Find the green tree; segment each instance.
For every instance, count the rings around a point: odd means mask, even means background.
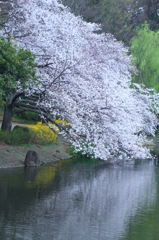
[[[130,10],[129,12],[129,0],[124,1],[120,0],[121,1],[111,0],[102,0],[99,5],[100,12],[102,23],[102,27],[105,32],[109,32],[114,35],[117,39],[117,40],[121,40],[128,44],[129,40],[132,36],[132,25],[133,25],[131,20],[132,18],[132,14]]]
[[[0,39],[0,105],[4,110],[4,115],[2,124],[1,129],[4,130],[11,130],[11,124],[12,116],[16,113],[15,108],[19,98],[23,98],[26,94],[26,90],[30,92],[34,85],[38,84],[38,78],[36,75],[36,68],[35,57],[30,51],[20,48],[11,40],[7,42],[3,39]]]
[[[124,0],[126,1],[120,0],[119,1],[113,0],[72,0],[74,1],[68,0],[63,0],[64,4],[69,6],[73,12],[77,15],[82,15],[84,19],[85,20],[89,22],[95,22],[101,24],[102,28],[103,31],[109,33],[113,34],[117,39],[118,40],[122,40],[126,42],[130,39],[130,35],[132,35],[131,26],[131,20],[132,12],[128,10],[129,8],[129,2],[133,0]]]
[[[146,20],[150,26],[150,29],[155,30],[159,29],[159,0],[142,0],[138,1],[134,0],[61,0],[64,4],[69,6],[73,12],[77,15],[81,15],[87,21],[100,23],[104,32],[110,33],[114,35],[117,40],[122,40],[125,44],[129,45],[130,40],[134,37],[135,33],[133,30],[138,26],[141,26]]]
[[[159,1],[157,0],[144,0],[145,2],[145,11],[149,25],[150,25],[150,29],[156,30],[159,29]]]
[[[156,91],[159,92],[159,31],[153,32],[155,31],[150,30],[149,25],[146,23],[136,29],[136,33],[137,35],[133,38],[131,46],[131,51],[133,55],[134,61],[135,64],[138,70],[138,75],[134,76],[133,78],[133,82],[136,82],[144,85],[149,88],[155,88]]]

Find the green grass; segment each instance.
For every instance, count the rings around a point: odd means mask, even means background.
[[[24,128],[18,128],[12,131],[0,131],[0,142],[3,142],[9,145],[15,145],[13,146],[25,144],[30,144],[32,140],[32,136],[31,132],[24,130]]]

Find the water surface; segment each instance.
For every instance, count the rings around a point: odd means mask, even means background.
[[[26,168],[0,170],[0,239],[3,240],[39,240],[99,240],[136,240],[140,239],[149,240],[159,239],[159,168],[154,161],[146,161],[118,166],[109,166],[101,162],[82,161],[78,160],[69,160],[61,161],[53,165],[43,165],[39,170],[32,168]]]

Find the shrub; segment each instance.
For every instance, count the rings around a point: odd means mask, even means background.
[[[36,122],[40,121],[40,119],[39,114],[32,112],[27,111],[25,112],[19,113],[13,116],[15,117],[13,118],[20,119],[24,120],[24,122]]]
[[[42,122],[39,122],[35,125],[28,125],[28,127],[32,133],[33,137],[32,136],[32,141],[33,143],[44,144],[55,143],[57,138],[57,134],[53,132],[54,131],[50,129],[46,124],[42,124]],[[57,127],[54,128],[56,129],[54,130],[59,131]],[[53,123],[52,126],[54,126]]]
[[[0,141],[3,142],[4,142],[9,145],[18,145],[31,143],[30,142],[32,138],[32,136],[31,132],[27,131],[22,128],[18,128],[10,132],[8,131],[0,131]]]

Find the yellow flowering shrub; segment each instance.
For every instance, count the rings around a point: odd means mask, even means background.
[[[33,141],[34,143],[43,144],[55,143],[57,138],[57,134],[53,132],[54,131],[50,129],[47,125],[42,123],[43,122],[39,122],[35,125],[29,125],[27,126],[33,134]],[[59,132],[59,129],[55,126],[52,124],[50,124],[54,127],[55,131]]]
[[[35,125],[29,125],[27,126],[33,134],[33,138],[32,140],[34,143],[43,144],[55,143],[57,139],[57,134],[52,130],[45,124],[41,123],[43,122],[39,122]],[[66,126],[67,124],[68,123],[64,120],[56,120],[56,121],[59,125],[63,125]],[[49,123],[50,126],[54,128],[54,129],[58,134],[59,130],[58,127],[51,123]]]

